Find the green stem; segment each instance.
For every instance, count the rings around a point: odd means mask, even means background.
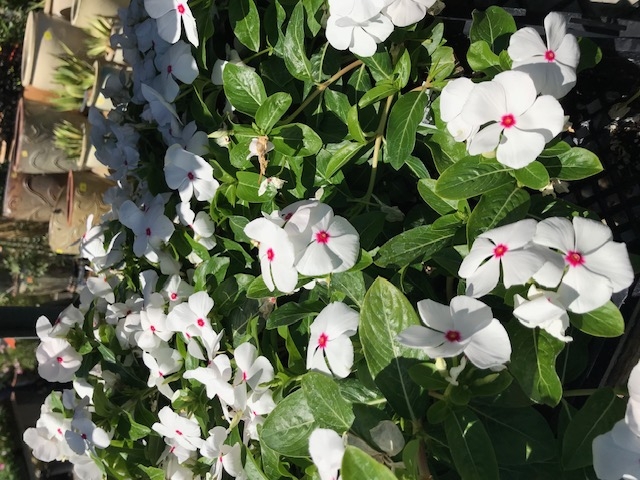
[[[375,141],[372,161],[370,178],[368,188],[363,200],[364,203],[368,203],[373,192],[376,176],[379,156],[387,120],[393,99],[396,95],[390,95],[387,99],[378,127],[375,134]]]
[[[266,54],[264,53],[269,53],[269,55],[272,51],[272,47],[268,47],[258,52],[243,60],[241,61],[245,64],[247,64],[251,61],[260,56]]]
[[[428,391],[428,395],[434,398],[441,400],[445,400],[445,399],[444,395],[434,391]]]
[[[577,389],[575,390],[570,390],[564,391],[563,396],[564,398],[570,397],[589,396],[595,393],[599,389]],[[627,392],[623,390],[615,388],[614,391],[617,395],[627,396]]]
[[[328,87],[339,79],[345,74],[363,64],[361,60],[356,60],[343,68],[326,81],[318,85],[314,91],[310,94],[296,110],[283,121],[279,124],[285,125],[291,123],[312,101]]]
[[[424,440],[419,440],[418,460],[419,480],[432,480],[433,478],[429,468],[428,463],[425,443]]]

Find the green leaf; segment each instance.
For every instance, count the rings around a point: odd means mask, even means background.
[[[361,126],[359,122],[358,113],[358,105],[353,105],[349,110],[347,116],[347,124],[349,133],[354,140],[362,144],[366,143],[367,140]]]
[[[626,401],[618,396],[612,388],[604,388],[598,390],[589,397],[583,407],[574,415],[565,432],[562,447],[562,463],[566,471],[592,465],[592,443],[595,437],[611,430],[616,422],[624,417],[626,406]]]
[[[309,436],[316,426],[315,420],[302,390],[297,390],[287,396],[277,404],[274,410],[267,416],[260,434],[260,441],[265,443],[267,447],[284,456],[300,458],[308,457],[308,440]]]
[[[393,68],[391,58],[385,47],[382,45],[374,55],[367,57],[361,57],[357,56],[368,68],[373,78],[377,82],[381,82],[387,80],[391,80],[393,75]]]
[[[254,0],[235,0],[229,3],[229,19],[235,35],[241,43],[254,52],[258,52],[260,48],[260,17],[256,6]]]
[[[390,470],[363,451],[356,447],[351,446],[347,446],[342,460],[341,473],[341,479],[346,480],[397,480],[397,478]]]
[[[542,163],[547,167],[550,177],[557,178],[563,180],[580,180],[595,175],[603,170],[602,164],[597,156],[593,152],[576,146],[554,158],[541,158]]]
[[[271,132],[270,139],[273,144],[276,151],[285,155],[295,157],[301,157],[314,155],[321,149],[323,144],[322,140],[313,129],[304,124],[298,123],[294,123],[274,128]]]
[[[223,71],[224,92],[230,103],[239,111],[253,117],[256,113],[262,103],[264,103],[267,97],[264,85],[259,75],[252,69],[246,66],[232,64],[228,62]]]
[[[569,313],[571,323],[580,330],[592,336],[610,338],[621,336],[625,331],[624,318],[613,302],[609,301],[604,305],[592,311],[582,314]]]
[[[244,468],[248,480],[269,480],[269,478],[263,473],[258,464],[254,458],[250,450],[246,448],[246,458]]]
[[[520,183],[529,188],[539,190],[543,188],[549,184],[549,175],[544,165],[538,161],[534,161],[528,165],[514,171],[515,177]]]
[[[443,198],[456,199],[467,199],[481,194],[491,190],[513,182],[513,179],[509,173],[511,169],[494,161],[482,161],[477,157],[467,157],[458,161],[445,170],[436,182],[436,193]]]
[[[456,63],[454,51],[450,46],[440,46],[431,54],[431,65],[429,69],[429,77],[435,81],[442,81],[448,78],[454,70]]]
[[[144,465],[138,465],[137,467],[144,472],[149,480],[165,480],[165,470],[160,468],[143,466]]]
[[[423,91],[417,92],[409,92],[398,99],[393,106],[389,115],[388,124],[386,135],[385,161],[389,162],[397,171],[403,165],[412,152],[415,146],[417,129],[424,116],[424,112],[428,102],[428,97]]]
[[[363,145],[359,143],[349,142],[337,150],[331,157],[325,171],[324,176],[327,180],[330,178],[336,173],[354,157],[359,152]]]
[[[488,407],[479,407],[474,409],[481,419],[492,441],[497,460],[500,465],[519,465],[546,461],[555,457],[557,449],[556,439],[545,418],[533,408],[513,408],[508,410]]]
[[[283,57],[287,68],[293,77],[303,81],[313,81],[313,74],[311,64],[306,55],[305,48],[305,33],[304,35],[305,22],[304,7],[303,2],[298,2],[294,8],[288,23],[283,44]]]
[[[479,234],[498,226],[507,223],[512,223],[525,217],[530,205],[530,195],[523,189],[512,184],[500,187],[483,194],[480,200],[470,215],[467,224],[467,233],[468,243],[471,244]]]
[[[266,328],[269,329],[273,329],[282,326],[290,325],[302,319],[318,313],[326,306],[324,303],[314,300],[309,300],[301,303],[289,302],[271,312],[271,313],[267,319]]]
[[[341,394],[338,386],[334,380],[324,374],[315,372],[310,372],[303,376],[301,383],[306,400],[318,427],[331,429],[341,434],[349,430],[355,418],[351,403],[344,399]]]
[[[431,225],[423,225],[404,232],[391,239],[379,249],[375,264],[382,267],[395,266],[403,267],[408,265],[418,258],[422,260],[431,256],[449,244],[462,222],[454,213],[442,217]]]
[[[236,193],[239,199],[252,203],[263,203],[271,201],[276,195],[277,191],[268,189],[260,196],[258,192],[261,182],[264,178],[261,179],[259,174],[253,172],[243,171],[238,171],[236,174],[238,181]]]
[[[117,429],[118,433],[124,437],[135,441],[148,436],[152,429],[135,421],[130,412],[122,410]]]
[[[360,99],[358,103],[358,107],[362,109],[377,102],[390,96],[395,95],[399,91],[396,85],[392,83],[383,83],[374,87],[365,93]]]
[[[580,60],[577,69],[578,73],[585,69],[592,68],[596,66],[602,60],[602,52],[599,46],[594,41],[587,37],[578,37],[578,43],[580,50]]]
[[[554,338],[544,331],[539,329],[529,329],[524,327],[517,322],[511,322],[507,329],[511,339],[512,349],[511,362],[508,369],[516,379],[524,392],[536,403],[543,403],[552,407],[558,404],[562,396],[562,385],[555,369],[556,358],[564,347],[564,343]]]
[[[404,88],[408,83],[411,71],[411,58],[409,52],[405,49],[395,65],[393,73],[395,78],[395,83],[399,90],[400,89]]]
[[[420,324],[417,314],[405,296],[394,286],[382,277],[378,277],[367,292],[362,306],[359,333],[365,358],[371,374],[375,382],[396,412],[407,418],[418,419],[426,405],[425,399],[418,386],[408,378],[408,370],[426,356],[419,349],[406,348],[396,341],[397,335],[410,326]]]
[[[500,69],[500,59],[491,49],[491,48],[487,42],[482,39],[471,44],[467,53],[467,60],[471,68],[475,71],[485,71],[493,68],[496,69]]]
[[[491,440],[482,424],[476,415],[467,408],[461,411],[455,410],[444,419],[444,427],[448,445],[457,471],[462,480],[499,480],[498,467]]]
[[[491,6],[484,11],[474,10],[472,14],[472,23],[469,34],[472,43],[483,40],[491,47],[493,52],[497,53],[508,45],[507,39],[508,35],[516,31],[516,25],[513,17],[500,7],[495,6]]]
[[[441,372],[436,367],[434,363],[427,362],[415,365],[409,369],[409,374],[413,381],[427,390],[445,390],[450,384],[443,376]]]
[[[272,128],[281,118],[285,114],[292,102],[292,97],[288,93],[278,92],[270,96],[266,100],[258,109],[256,113],[256,124],[261,129],[263,134],[268,135]]]
[[[337,290],[345,294],[361,308],[366,292],[364,277],[362,272],[353,272],[349,271],[333,274],[331,275],[330,288],[333,290]]]
[[[214,256],[198,265],[193,276],[194,290],[199,291],[206,290],[208,286],[207,281],[207,277],[212,274],[215,278],[218,286],[225,279],[226,273],[230,263],[230,259],[227,257]]]

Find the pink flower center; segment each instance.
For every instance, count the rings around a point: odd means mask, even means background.
[[[272,248],[269,248],[266,253],[268,261],[271,262],[274,260],[275,254]]]
[[[504,244],[500,244],[495,247],[493,251],[494,257],[499,258],[503,257],[506,252],[508,251],[508,247]]]
[[[63,358],[60,356],[59,355],[56,359],[59,364],[62,364],[63,362]]]
[[[316,239],[317,243],[323,244],[327,244],[329,241],[330,235],[324,230],[317,233],[316,234]]]
[[[243,371],[242,376],[242,380],[245,381],[247,380],[247,373]]]
[[[547,50],[544,55],[545,59],[549,62],[551,62],[555,61],[556,55],[554,51],[552,50]]]
[[[177,5],[177,10],[180,15],[181,13],[181,15],[185,13],[185,8],[183,4],[181,3]]]
[[[58,434],[63,435],[63,433],[60,427],[59,429],[58,427],[57,432]]]
[[[82,433],[81,436],[81,438],[85,440],[87,439],[87,435],[84,433]]]
[[[324,333],[323,333],[319,336],[318,341],[318,347],[323,349],[325,348],[328,341],[328,336]]]
[[[452,342],[456,342],[460,341],[461,338],[460,331],[450,330],[445,333],[445,337],[447,341]]]
[[[572,267],[576,267],[584,264],[585,260],[582,254],[576,251],[569,251],[565,257],[566,262]]]
[[[189,180],[194,180],[195,176],[192,172],[188,172],[187,176]]]
[[[284,217],[285,222],[286,221],[290,220],[291,216],[292,218],[293,213],[291,212],[287,213]]]
[[[152,233],[150,228],[146,228],[146,234],[148,237],[151,236],[151,232]]]
[[[156,331],[156,327],[152,325],[151,326],[150,328],[151,332],[155,332]]]
[[[169,65],[167,67],[167,73],[171,74],[172,72],[172,67],[173,66]]]
[[[502,116],[500,124],[505,128],[508,128],[513,127],[516,123],[515,117],[511,114],[507,114]]]
[[[198,318],[197,321],[198,326],[200,327],[204,327],[205,323],[203,319],[202,318]]]
[[[170,299],[174,301],[178,298],[178,294],[174,292],[173,291],[170,295]]]
[[[176,429],[175,432],[177,435],[182,436],[183,434],[181,431]]]

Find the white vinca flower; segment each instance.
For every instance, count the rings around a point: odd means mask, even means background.
[[[59,338],[50,337],[48,338],[43,338],[36,350],[36,358],[38,362],[38,372],[41,377],[50,382],[66,383],[72,381],[75,373],[81,367],[82,357],[67,340]]]
[[[327,39],[332,46],[340,51],[348,49],[355,54],[364,57],[372,56],[376,52],[377,44],[387,39],[392,32],[394,27],[391,19],[380,12],[391,0],[329,0],[330,15],[327,21],[326,34]]]
[[[529,299],[525,299],[519,295],[515,295],[514,299],[515,307],[513,314],[523,325],[529,328],[540,328],[559,340],[566,342],[572,341],[572,337],[565,335],[565,331],[569,327],[570,321],[565,308],[556,292],[541,290],[532,285],[529,290],[527,295]]]
[[[462,113],[464,121],[472,125],[486,125],[471,137],[467,145],[470,155],[476,155],[495,151],[498,162],[515,169],[523,168],[535,160],[543,150],[546,144],[561,132],[564,126],[564,112],[558,101],[550,95],[538,96],[533,80],[525,73],[517,71],[506,71],[495,76],[493,80],[477,84],[471,92]]]
[[[634,433],[624,419],[617,422],[611,431],[596,437],[592,442],[593,465],[597,478],[601,480],[640,480],[640,437]]]
[[[213,178],[213,169],[210,164],[201,157],[183,149],[181,145],[175,144],[167,149],[165,156],[165,164],[164,169],[166,182],[169,187],[178,191],[182,202],[188,202],[194,195],[198,201],[210,201],[213,197],[219,185],[218,181]]]
[[[607,303],[613,293],[618,292],[630,286],[634,277],[633,271],[625,243],[613,242],[611,230],[605,225],[597,221],[580,217],[573,217],[573,221],[563,218],[553,217],[541,221],[532,240],[538,244],[557,250],[562,259],[559,268],[565,270],[558,291],[562,304],[567,306],[567,310],[577,313],[585,313],[598,308]],[[544,285],[554,284],[553,280],[560,277],[553,263],[547,263],[545,275],[537,274],[535,279]]]
[[[334,375],[340,378],[345,378],[350,374],[354,359],[353,344],[349,338],[355,334],[358,326],[359,314],[341,302],[334,302],[325,307],[310,326],[310,337],[307,352],[307,369],[320,371],[329,375]]]
[[[175,78],[186,84],[190,84],[196,79],[199,71],[195,60],[191,53],[190,45],[180,40],[170,47],[161,55],[155,56],[155,65],[160,73],[156,78],[154,85],[167,101],[173,102],[179,93],[180,88]]]
[[[309,437],[309,451],[312,461],[316,466],[321,480],[335,480],[339,479],[338,472],[341,467],[342,461],[345,451],[345,446],[342,438],[334,430],[318,428],[313,431]]]
[[[383,11],[383,13],[390,18],[394,25],[401,27],[409,26],[423,19],[426,14],[428,9],[436,3],[436,0],[393,0]]]
[[[172,44],[177,42],[181,35],[182,24],[184,26],[186,35],[191,44],[198,48],[199,42],[197,28],[195,20],[191,11],[188,5],[188,0],[144,0],[144,6],[150,17],[156,19],[159,37]]]
[[[576,36],[566,33],[567,29],[566,22],[560,13],[553,12],[548,14],[544,21],[547,43],[543,42],[539,34],[531,27],[522,28],[513,34],[510,38],[508,53],[513,61],[512,66],[513,70],[525,72],[532,78],[538,92],[544,95],[550,95],[556,98],[561,98],[567,94],[576,83],[576,70],[580,57],[580,52]]]
[[[198,424],[195,420],[181,416],[173,411],[170,407],[165,406],[157,413],[160,421],[153,424],[151,428],[167,439],[171,439],[187,450],[194,451],[201,447],[203,441],[201,437],[200,428]]]
[[[462,142],[467,140],[475,134],[479,130],[479,125],[474,125],[465,121],[462,114],[466,103],[471,93],[474,89],[475,85],[470,79],[463,77],[448,82],[441,92],[440,101],[440,112],[442,120],[447,123],[446,128],[456,141]]]
[[[298,274],[294,266],[295,256],[294,247],[287,234],[282,228],[266,218],[258,218],[246,225],[244,229],[245,234],[254,241],[259,242],[259,255],[263,280],[265,284],[270,291],[277,289],[285,293],[290,293],[294,291],[298,280]]]
[[[430,358],[448,358],[464,353],[477,368],[500,370],[510,360],[511,346],[507,332],[499,321],[493,317],[491,309],[483,303],[473,298],[465,296],[457,296],[452,299],[449,306],[438,303],[428,299],[418,302],[418,311],[422,321],[426,326],[411,326],[400,333],[397,338],[399,342],[408,347],[421,348]]]
[[[492,291],[497,286],[502,270],[502,280],[506,288],[516,285],[523,285],[545,264],[545,258],[535,249],[530,248],[533,236],[536,231],[536,220],[526,219],[518,222],[486,231],[477,237],[473,244],[469,253],[464,259],[459,269],[458,275],[467,280],[467,287],[466,294],[473,297],[481,297]]]

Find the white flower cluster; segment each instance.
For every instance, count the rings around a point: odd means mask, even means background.
[[[340,51],[348,49],[355,54],[364,57],[372,56],[377,48],[377,44],[386,40],[393,31],[394,26],[402,27],[414,24],[424,18],[429,8],[434,4],[436,0],[329,0],[330,15],[327,21],[326,32],[327,39],[332,46]]]
[[[538,157],[548,143],[562,131],[565,123],[563,110],[557,99],[565,95],[575,84],[579,53],[577,41],[573,35],[566,33],[566,23],[558,13],[550,13],[545,20],[547,43],[546,47],[537,32],[529,27],[517,31],[511,37],[508,52],[513,61],[513,70],[500,73],[489,82],[475,83],[467,78],[459,78],[448,83],[442,91],[440,108],[442,120],[447,123],[447,129],[456,141],[466,141],[469,154],[474,155],[494,152],[499,163],[517,169],[525,167]]]
[[[629,398],[624,419],[617,422],[611,431],[596,437],[592,442],[593,466],[599,480],[635,480],[640,479],[640,363],[633,368],[628,381]]]
[[[336,216],[330,206],[315,200],[304,200],[295,203],[281,210],[251,221],[244,229],[245,235],[259,243],[259,256],[264,283],[270,291],[277,289],[284,293],[290,293],[295,290],[298,280],[298,273],[307,276],[320,276],[345,271],[354,266],[360,252],[359,234],[347,220],[340,216]]]

